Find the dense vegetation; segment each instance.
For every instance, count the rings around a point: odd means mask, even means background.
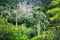
[[[41,0],[41,3],[37,5],[39,6],[35,6],[35,4],[32,8],[32,11],[33,17],[29,17],[29,18],[24,16],[24,14],[19,11],[18,12],[19,6],[17,5],[20,1],[21,3],[21,0],[0,0],[0,40],[60,40],[60,0]],[[19,16],[17,19],[17,22],[18,26],[16,26],[16,14],[15,12],[16,10]],[[33,0],[33,2],[37,1],[38,0]]]

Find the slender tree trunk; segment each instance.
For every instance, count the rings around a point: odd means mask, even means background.
[[[41,31],[40,22],[40,17],[39,12],[36,12],[37,16],[36,14],[37,18],[37,23],[36,21],[37,27],[37,32],[39,36]]]
[[[37,32],[39,36],[40,34],[40,29],[41,31],[40,24],[40,20],[37,25]]]
[[[16,12],[16,28],[18,25],[17,20],[17,16],[18,16]]]

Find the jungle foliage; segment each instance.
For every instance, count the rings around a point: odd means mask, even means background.
[[[18,10],[19,8],[19,6],[17,5],[20,1],[21,3],[21,0],[0,0],[0,40],[60,40],[60,0],[41,0],[41,4],[40,4],[37,6],[34,5],[32,8],[32,12],[33,16],[32,14],[33,17],[27,18],[29,17],[24,17],[24,14],[22,13]],[[19,15],[17,21],[18,26],[16,26],[16,15],[15,11],[17,11],[18,15]],[[39,24],[40,28],[39,26],[40,30],[40,35],[38,35],[37,28],[38,22]],[[33,0],[33,2],[37,1],[38,0]]]

